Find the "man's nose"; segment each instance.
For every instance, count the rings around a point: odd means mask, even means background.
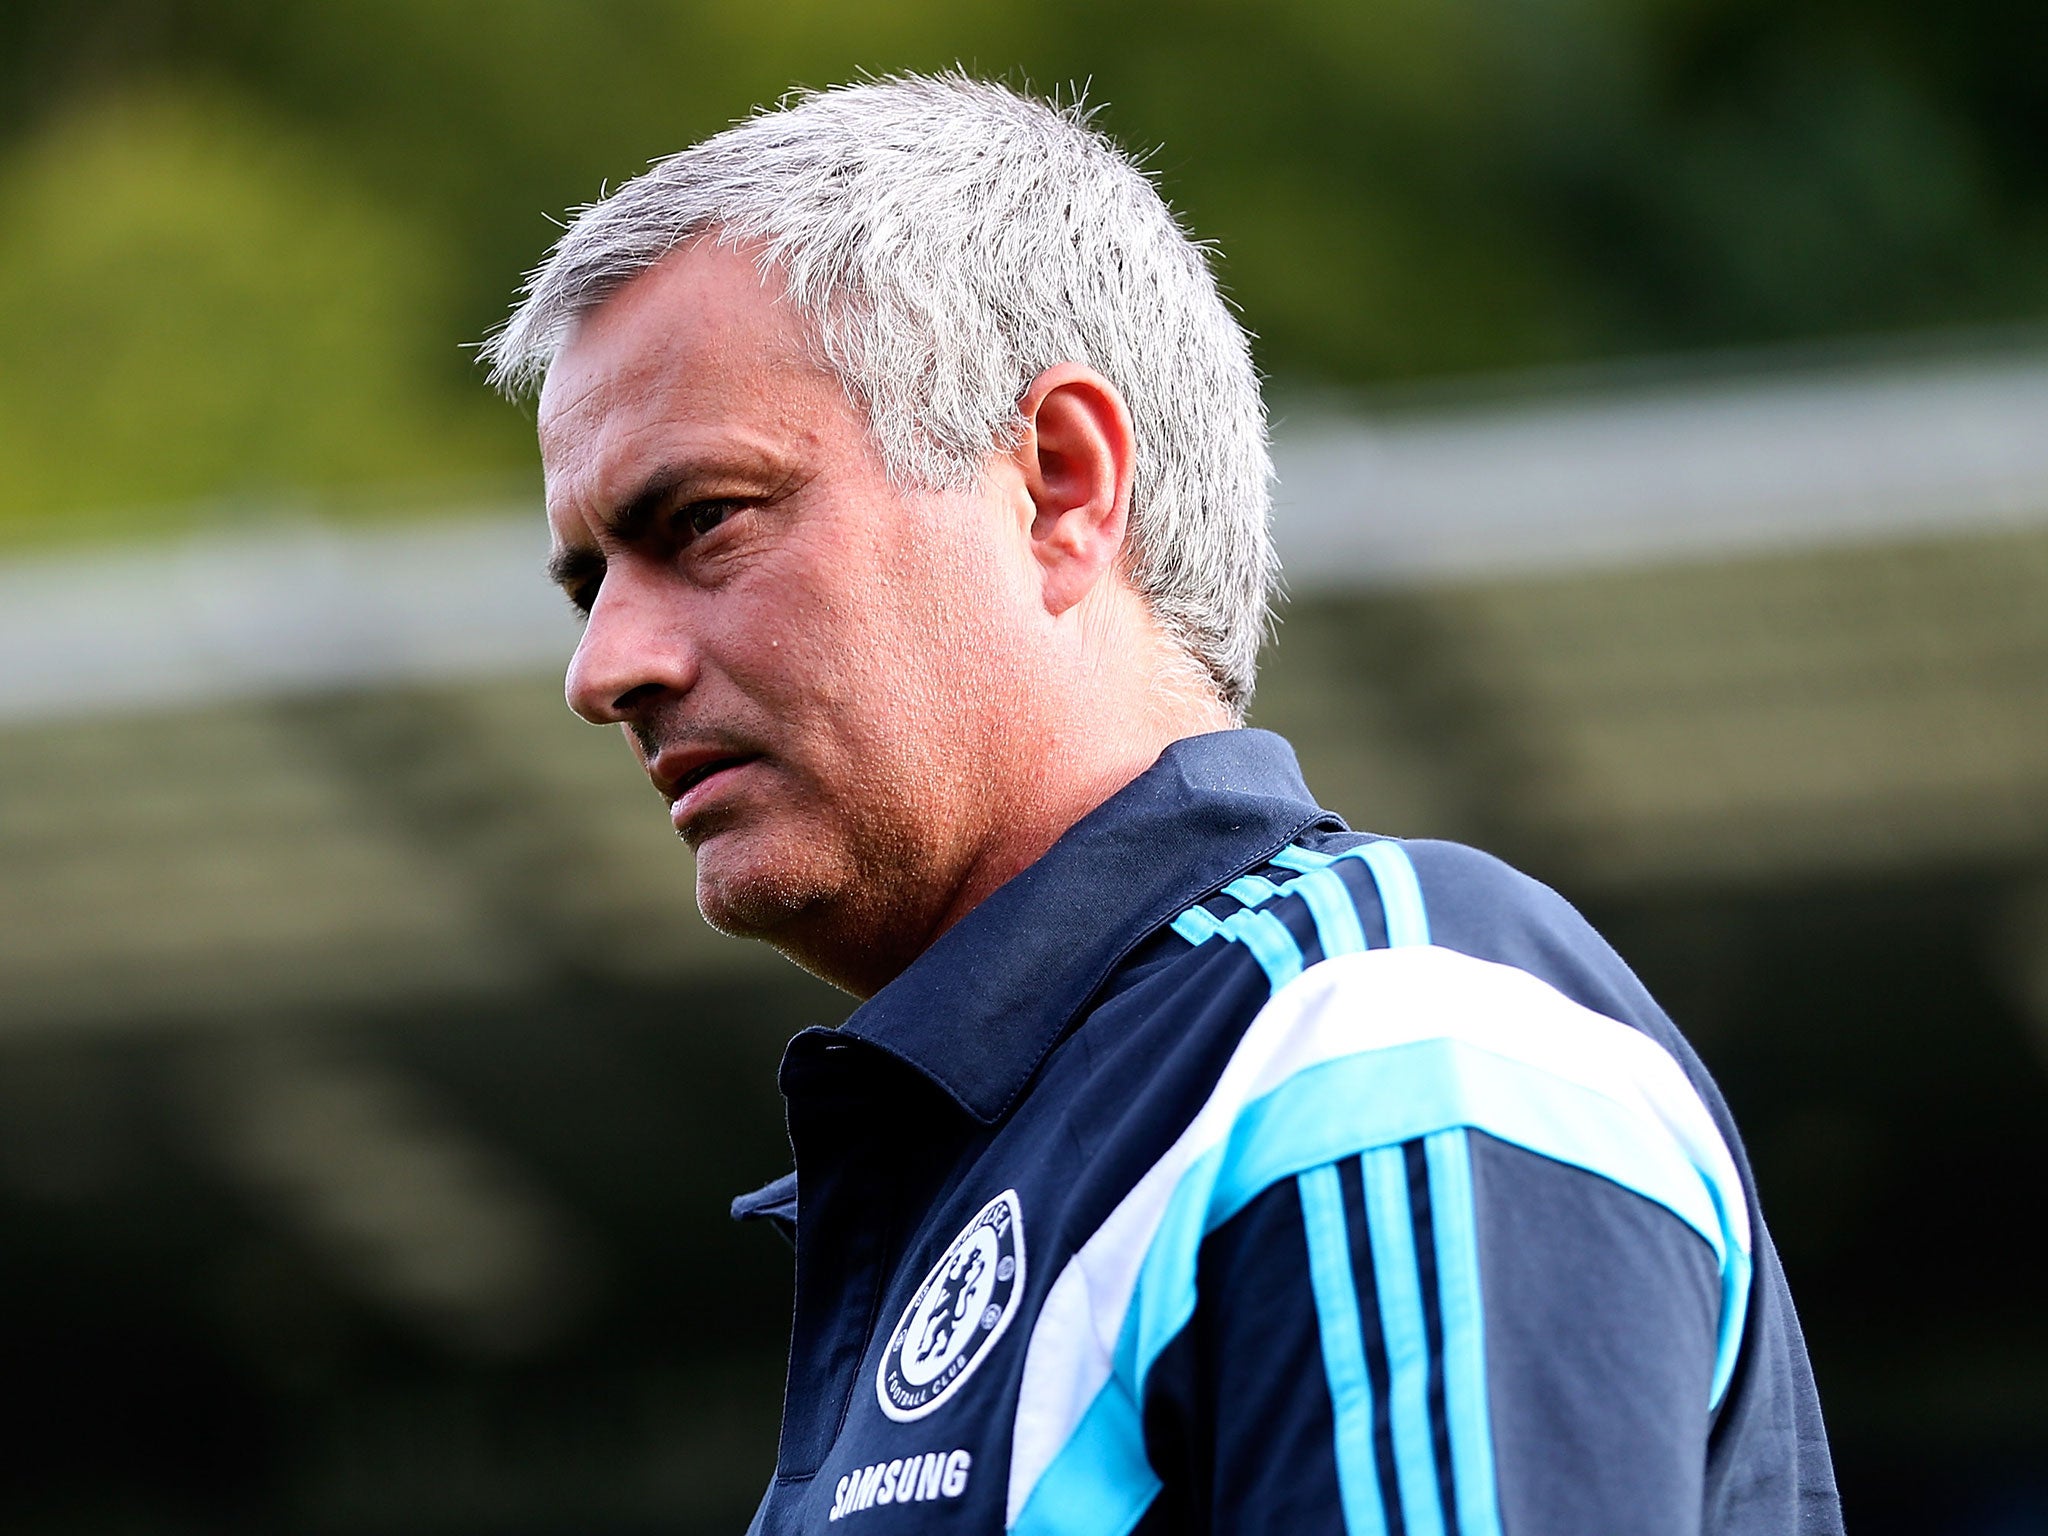
[[[567,670],[564,693],[571,709],[584,720],[597,724],[626,723],[642,715],[666,697],[686,692],[697,679],[696,657],[680,619],[629,574],[615,570],[608,573],[594,601],[581,638]]]

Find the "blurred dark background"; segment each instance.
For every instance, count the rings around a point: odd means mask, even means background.
[[[567,209],[793,85],[951,63],[1092,100],[1222,262],[1272,383],[1291,593],[1254,717],[1297,741],[1313,786],[1362,827],[1479,841],[1560,887],[1604,927],[1703,1050],[1740,1117],[1813,1349],[1853,1530],[1992,1536],[2048,1531],[2048,1316],[2034,1235],[2048,1161],[2048,26],[2017,4],[1627,0],[781,5],[13,0],[0,14],[0,1357],[18,1421],[0,1483],[0,1526],[21,1532],[626,1533],[736,1530],[770,1470],[789,1297],[789,1254],[769,1232],[728,1226],[725,1200],[787,1167],[773,1069],[786,1036],[849,1005],[772,957],[710,936],[693,912],[689,865],[620,745],[560,707],[571,624],[542,586],[532,414],[485,393],[469,358]]]

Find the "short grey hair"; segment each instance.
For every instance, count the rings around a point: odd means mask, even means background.
[[[1028,99],[998,84],[950,73],[894,76],[797,96],[665,160],[580,212],[525,285],[516,311],[482,348],[496,386],[516,395],[538,383],[581,317],[680,246],[704,236],[754,252],[815,330],[825,363],[866,412],[880,459],[899,486],[937,490],[971,488],[992,452],[1016,440],[1020,396],[1044,369],[1065,361],[1093,367],[1123,394],[1136,432],[1128,575],[1166,633],[1203,667],[1234,718],[1248,707],[1278,571],[1269,528],[1271,471],[1263,403],[1246,333],[1219,292],[1206,247],[1189,237],[1139,164],[1090,124],[1091,110]]]

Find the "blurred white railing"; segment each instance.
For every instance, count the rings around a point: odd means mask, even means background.
[[[2048,356],[1861,367],[1551,396],[1534,403],[1398,411],[1362,418],[1312,412],[1280,421],[1276,529],[1292,591],[1411,584],[1886,539],[2048,520]],[[546,538],[537,509],[350,529],[310,523],[211,533],[174,544],[36,555],[0,565],[0,720],[183,705],[219,698],[527,671],[560,665],[574,641],[573,619],[539,574]]]

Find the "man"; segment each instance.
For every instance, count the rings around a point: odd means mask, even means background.
[[[1154,188],[1084,120],[962,76],[893,79],[807,97],[668,159],[575,219],[488,350],[503,384],[537,380],[555,576],[588,619],[566,689],[580,716],[622,726],[696,856],[698,902],[716,927],[760,938],[866,1001],[842,1028],[799,1035],[781,1069],[797,1172],[735,1206],[794,1232],[798,1298],[779,1459],[754,1529],[1459,1533],[1836,1531],[1840,1522],[1805,1352],[1730,1119],[1702,1066],[1620,961],[1557,896],[1470,849],[1359,836],[1310,800],[1283,741],[1241,728],[1272,582],[1263,414],[1244,336]]]

